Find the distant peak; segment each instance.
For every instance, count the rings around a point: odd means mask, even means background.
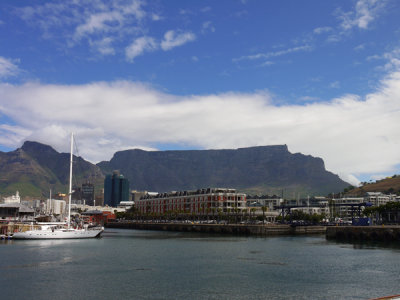
[[[57,153],[57,151],[52,148],[52,147],[38,142],[32,141],[25,141],[21,148],[23,150],[27,152],[33,152],[31,151],[37,152],[35,151],[49,152],[53,152]]]

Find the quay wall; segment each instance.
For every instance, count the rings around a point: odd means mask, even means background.
[[[112,222],[106,224],[106,227],[111,228],[133,229],[144,230],[174,231],[183,232],[201,232],[206,233],[229,234],[264,236],[289,235],[314,234],[325,234],[326,230],[326,226],[298,226],[294,227],[289,225],[252,225],[230,224],[196,224],[174,223],[147,223],[125,222]]]
[[[350,241],[358,241],[389,242],[400,241],[400,226],[334,226],[326,228],[326,239],[332,239]]]

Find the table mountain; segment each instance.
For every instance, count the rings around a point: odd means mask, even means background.
[[[162,192],[210,187],[220,187],[235,188],[241,191],[253,194],[275,193],[281,195],[282,189],[286,197],[314,195],[325,195],[337,191],[341,191],[349,185],[334,174],[326,170],[322,159],[297,153],[292,155],[285,144],[275,146],[266,146],[224,150],[160,151],[145,151],[137,149],[117,152],[109,162],[102,162],[98,164],[104,173],[110,173],[114,170],[119,170],[129,181],[132,189]]]
[[[79,185],[88,180],[95,184],[97,192],[103,188],[104,174],[110,174],[114,170],[119,170],[130,182],[131,189],[163,192],[211,187],[220,187],[235,188],[240,191],[253,194],[276,194],[281,195],[282,189],[286,198],[310,195],[325,195],[329,193],[341,191],[350,184],[343,181],[337,176],[325,170],[324,163],[322,159],[297,153],[293,154],[289,152],[286,145],[279,145],[222,150],[162,151],[145,151],[136,149],[117,152],[110,161],[105,161],[95,165],[79,157],[74,157],[74,185]],[[66,192],[68,188],[69,166],[69,154],[58,152],[51,147],[40,143],[27,141],[22,147],[14,151],[5,153],[0,152],[0,192],[3,196],[12,194],[19,189],[21,196],[47,196],[50,188],[55,192]]]

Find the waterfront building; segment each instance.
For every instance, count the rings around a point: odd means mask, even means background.
[[[235,210],[242,211],[247,211],[246,202],[246,195],[242,193],[237,193],[236,189],[216,188],[209,188],[190,191],[185,191],[164,193],[153,195],[147,194],[135,202],[136,208],[142,213],[147,213],[164,214],[172,211],[189,214],[202,214],[213,215],[219,212],[230,212]]]
[[[247,201],[247,205],[249,206],[256,207],[258,206],[262,207],[266,207],[267,211],[275,211],[278,206],[282,205],[282,204],[284,200],[281,198],[277,196],[273,197],[275,196],[267,197],[262,196],[260,197],[256,197],[248,198]]]
[[[122,175],[117,171],[114,171],[112,175],[107,175],[104,182],[104,205],[112,206],[116,208],[121,201],[129,201],[129,181]]]
[[[4,204],[17,203],[21,203],[20,194],[19,196],[19,191],[16,191],[16,194],[11,196],[7,197],[4,198]]]
[[[115,214],[109,211],[93,210],[89,210],[87,211],[82,213],[81,215],[84,222],[85,223],[99,224],[103,225],[109,221],[111,220],[115,220],[116,217]]]
[[[7,203],[3,204],[0,204],[0,218],[9,221],[33,221],[34,219],[34,210],[20,203]]]
[[[346,221],[351,221],[353,212],[352,210],[358,205],[365,202],[365,198],[363,197],[343,197],[345,198],[340,198],[332,199],[332,212],[333,216],[331,217],[338,217]]]
[[[304,206],[306,207],[296,207],[291,209],[293,213],[293,211],[301,211],[303,213],[311,215],[317,214],[318,215],[326,214],[326,212],[323,208],[319,207],[315,207],[311,206],[310,207]]]
[[[365,202],[373,203],[372,204],[373,206],[377,206],[384,205],[391,201],[391,199],[390,195],[386,195],[380,192],[367,192],[365,198]]]
[[[326,216],[330,215],[329,203],[327,198],[323,197],[315,197],[303,199],[285,200],[277,196],[267,197],[269,196],[255,196],[247,199],[247,205],[250,207],[265,207],[267,212],[268,211],[272,212],[276,211],[280,212],[282,206],[290,207],[291,210],[297,210],[310,215],[315,214],[322,214]]]

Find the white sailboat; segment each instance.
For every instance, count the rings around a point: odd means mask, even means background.
[[[79,229],[71,227],[71,209],[72,187],[72,177],[73,155],[73,134],[71,134],[70,166],[69,189],[69,199],[68,212],[67,227],[62,226],[54,224],[40,224],[38,229],[33,229],[33,225],[30,230],[23,232],[17,232],[13,234],[13,239],[73,239],[92,238],[99,237],[104,230],[104,227],[98,227],[90,228],[86,225],[82,228]]]

